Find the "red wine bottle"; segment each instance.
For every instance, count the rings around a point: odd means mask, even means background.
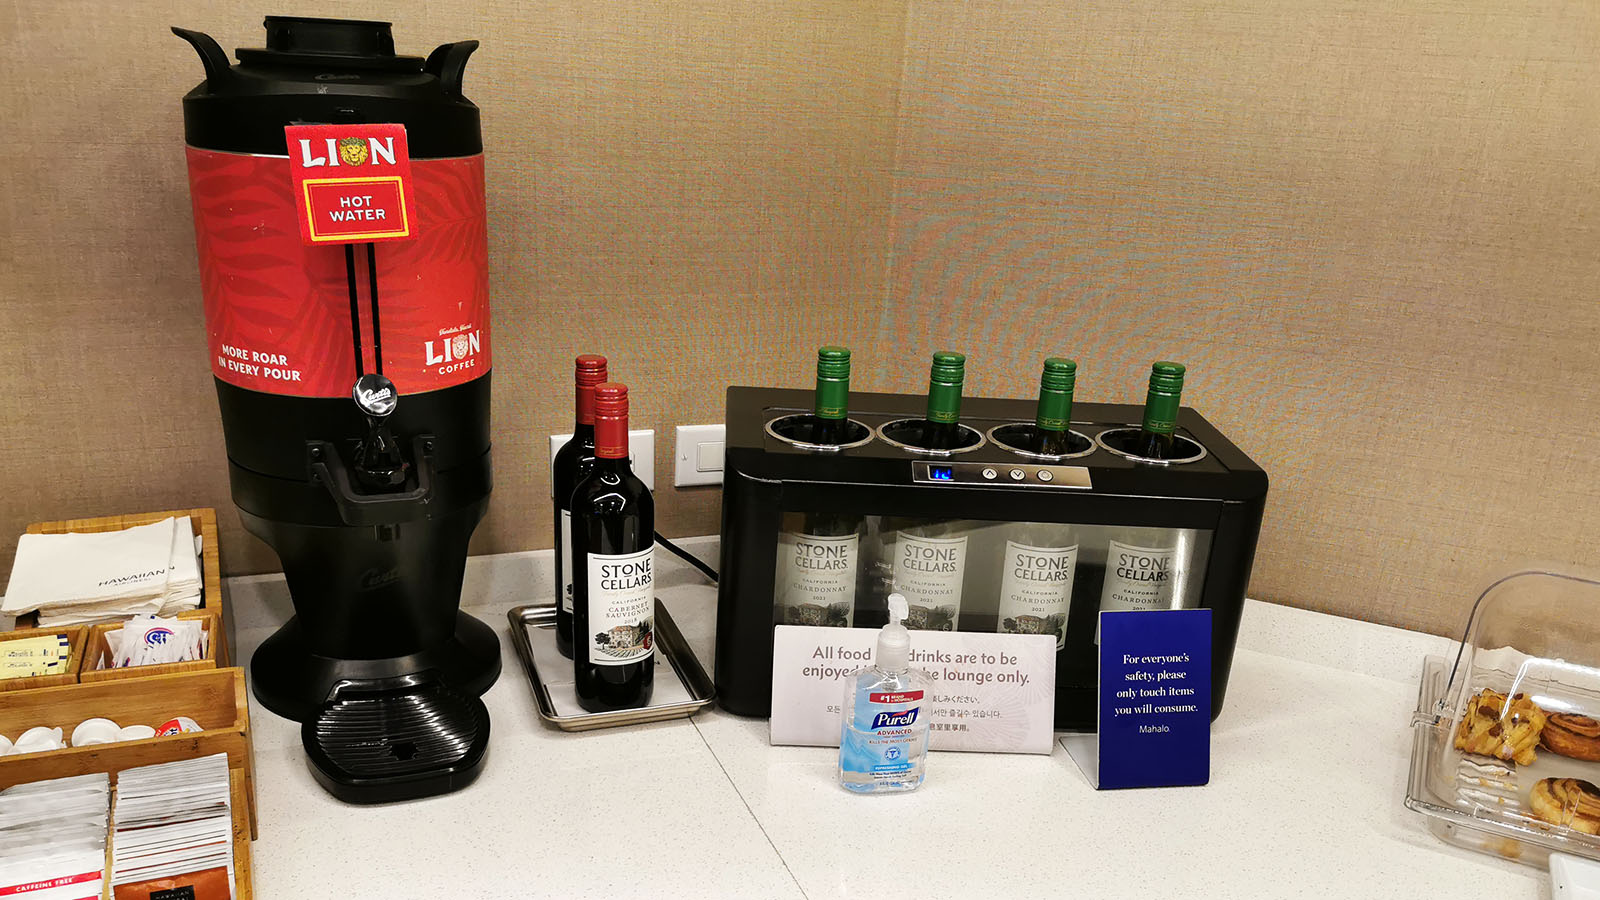
[[[603,355],[579,355],[575,361],[575,423],[572,437],[557,453],[553,461],[552,488],[554,508],[554,541],[558,598],[556,621],[557,646],[562,654],[570,658],[573,653],[573,574],[571,524],[571,498],[579,479],[591,469],[595,458],[594,387],[608,379],[608,363]]]
[[[580,479],[572,496],[572,523],[574,590],[573,621],[575,689],[581,706],[592,713],[648,705],[654,677],[653,502],[649,489],[633,474],[628,456],[628,393],[625,385],[608,382],[594,387],[595,459],[591,471]]]

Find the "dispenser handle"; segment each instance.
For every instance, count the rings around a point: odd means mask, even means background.
[[[432,435],[418,435],[412,440],[414,468],[417,474],[416,489],[401,493],[362,494],[355,490],[349,472],[332,444],[325,441],[308,441],[306,445],[309,477],[313,483],[321,484],[329,493],[344,524],[354,526],[370,526],[399,524],[416,519],[416,506],[426,507],[432,499],[432,483],[434,471],[434,439]]]
[[[205,69],[207,81],[214,90],[218,83],[229,76],[231,69],[227,55],[217,41],[205,33],[173,26],[171,32],[190,43],[198,53]]]
[[[462,86],[464,75],[464,69],[470,56],[479,46],[479,42],[475,40],[469,40],[440,45],[429,54],[423,70],[438,77],[445,92],[458,98],[462,96]]]

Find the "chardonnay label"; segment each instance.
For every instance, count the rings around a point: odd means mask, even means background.
[[[923,537],[900,532],[897,536],[893,569],[894,590],[904,595],[909,605],[909,615],[905,625],[909,629],[954,631],[959,614],[968,540],[965,535],[953,537]]]
[[[779,536],[777,597],[785,624],[839,627],[852,627],[859,558],[859,535],[821,536],[783,532]]]
[[[1112,539],[1108,546],[1106,571],[1100,609],[1104,611],[1129,610],[1150,610],[1170,608],[1172,595],[1172,578],[1176,561],[1176,548],[1145,548],[1124,544]]]
[[[643,662],[653,653],[653,546],[636,553],[615,555],[589,554],[587,558],[588,594],[589,662],[595,665],[622,665]]]
[[[1068,613],[1079,547],[1054,548],[1038,547],[1007,541],[1001,585],[997,633],[1055,634],[1057,650],[1064,646]]]
[[[560,530],[562,573],[562,581],[560,598],[561,610],[570,614],[573,610],[573,564],[570,510],[562,509],[560,513]]]

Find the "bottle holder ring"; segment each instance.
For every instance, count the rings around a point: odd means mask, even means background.
[[[1095,438],[1098,446],[1114,454],[1139,463],[1162,466],[1187,464],[1199,461],[1208,455],[1204,447],[1197,442],[1181,435],[1174,435],[1174,456],[1163,459],[1141,456],[1132,450],[1141,431],[1139,427],[1120,427],[1103,431]]]
[[[995,445],[1025,458],[1049,462],[1055,462],[1078,458],[1092,454],[1097,448],[1096,443],[1085,435],[1073,430],[1068,430],[1069,448],[1065,454],[1042,454],[1026,449],[1036,432],[1036,426],[1030,423],[1017,422],[993,427],[988,433],[988,440]]]
[[[841,443],[817,443],[812,439],[816,418],[811,414],[794,414],[771,420],[765,426],[766,433],[776,439],[805,450],[828,452],[835,452],[865,445],[873,439],[873,432],[870,427],[854,419],[846,419],[846,440]]]
[[[986,443],[984,436],[976,430],[964,424],[957,425],[961,441],[960,445],[950,449],[930,449],[917,444],[927,420],[916,418],[907,418],[889,421],[878,428],[878,437],[886,443],[910,452],[926,456],[945,457],[978,449]]]

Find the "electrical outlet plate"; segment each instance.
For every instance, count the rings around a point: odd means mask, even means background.
[[[630,459],[634,472],[652,493],[654,489],[654,429],[644,429],[629,431]],[[570,433],[550,436],[549,453],[550,457],[547,477],[553,482],[553,465],[556,454],[572,437]]]
[[[725,426],[721,424],[691,426],[677,426],[676,433],[674,484],[680,487],[723,483],[723,458],[725,446]]]

